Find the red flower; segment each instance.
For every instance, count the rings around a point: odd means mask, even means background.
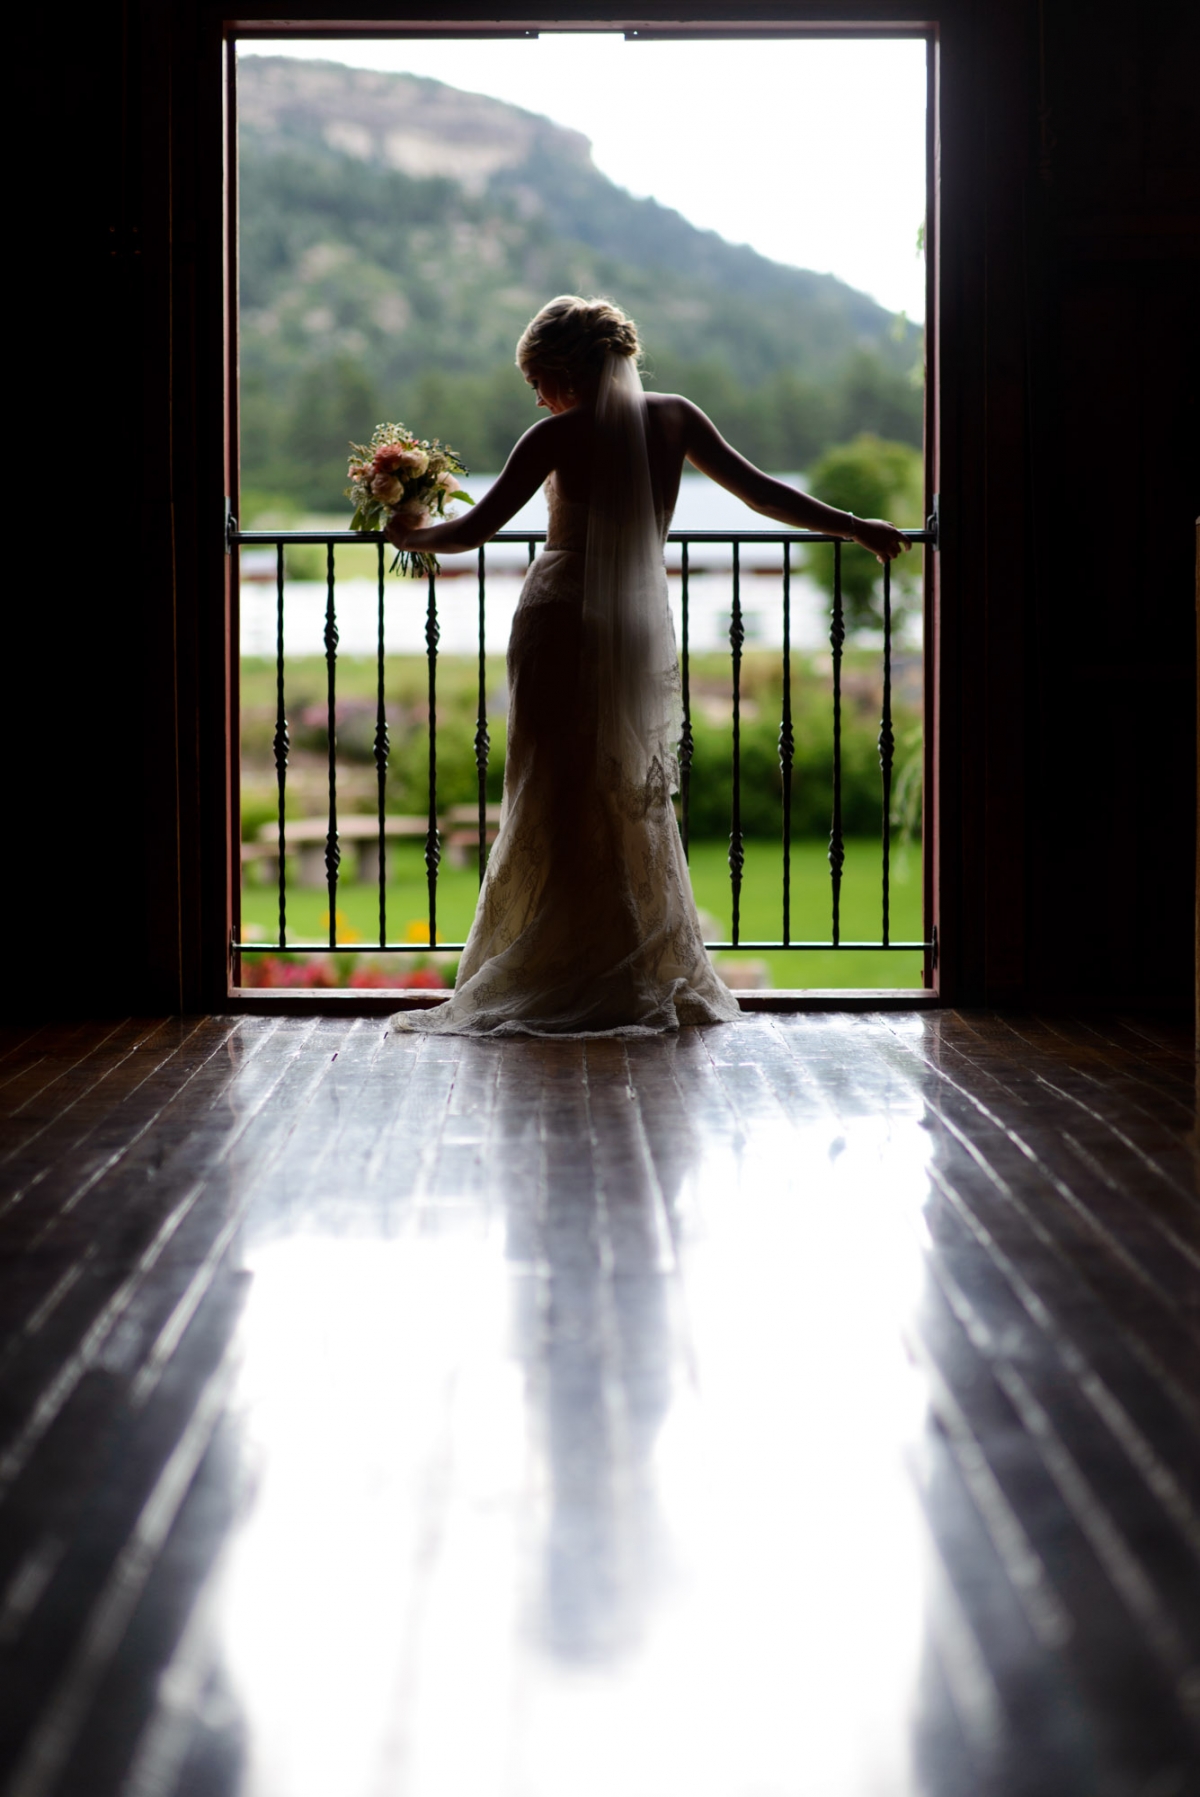
[[[415,989],[442,990],[446,989],[446,982],[437,968],[415,969],[398,980],[397,985],[402,988]]]

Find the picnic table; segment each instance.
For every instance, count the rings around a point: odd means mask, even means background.
[[[360,883],[376,884],[379,876],[379,818],[352,812],[338,817],[338,842],[342,852],[341,877]],[[289,857],[296,855],[296,883],[305,888],[324,889],[327,883],[325,856],[328,822],[325,816],[286,820],[286,846]],[[467,866],[478,841],[478,810],[474,805],[450,806],[438,820],[438,831],[448,863],[454,866]],[[277,879],[278,824],[273,821],[260,825],[256,841],[241,844],[242,864],[262,863],[268,883]],[[424,841],[428,830],[428,818],[423,816],[392,814],[384,818],[384,840],[409,838]],[[500,806],[486,807],[486,841],[491,844],[498,830]],[[347,868],[347,850],[351,850],[352,866]]]

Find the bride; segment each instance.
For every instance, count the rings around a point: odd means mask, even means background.
[[[762,473],[727,444],[704,413],[682,396],[642,392],[637,327],[616,304],[570,295],[554,299],[535,316],[517,344],[517,362],[548,416],[517,442],[499,479],[467,517],[416,529],[394,517],[386,533],[397,549],[453,553],[473,550],[489,539],[544,485],[550,514],[546,545],[525,579],[510,637],[508,738],[500,825],[451,999],[429,1011],[401,1013],[392,1022],[408,1029],[476,1035],[644,1035],[737,1019],[740,1010],[704,948],[672,803],[680,727],[679,679],[662,552],[685,459],[769,519],[854,540],[884,561],[909,546],[895,526],[833,509]]]

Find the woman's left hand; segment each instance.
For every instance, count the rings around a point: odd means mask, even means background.
[[[882,565],[911,548],[911,541],[901,531],[887,520],[879,519],[864,520],[856,517],[851,540],[868,550]]]

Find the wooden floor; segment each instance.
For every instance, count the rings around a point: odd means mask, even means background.
[[[0,1631],[8,1797],[1191,1797],[1200,1791],[1200,1239],[1192,1059],[1186,1037],[1143,1024],[929,1013],[758,1017],[672,1041],[486,1044],[395,1035],[381,1019],[217,1018],[58,1026],[2,1037],[4,1299],[0,1379]]]

